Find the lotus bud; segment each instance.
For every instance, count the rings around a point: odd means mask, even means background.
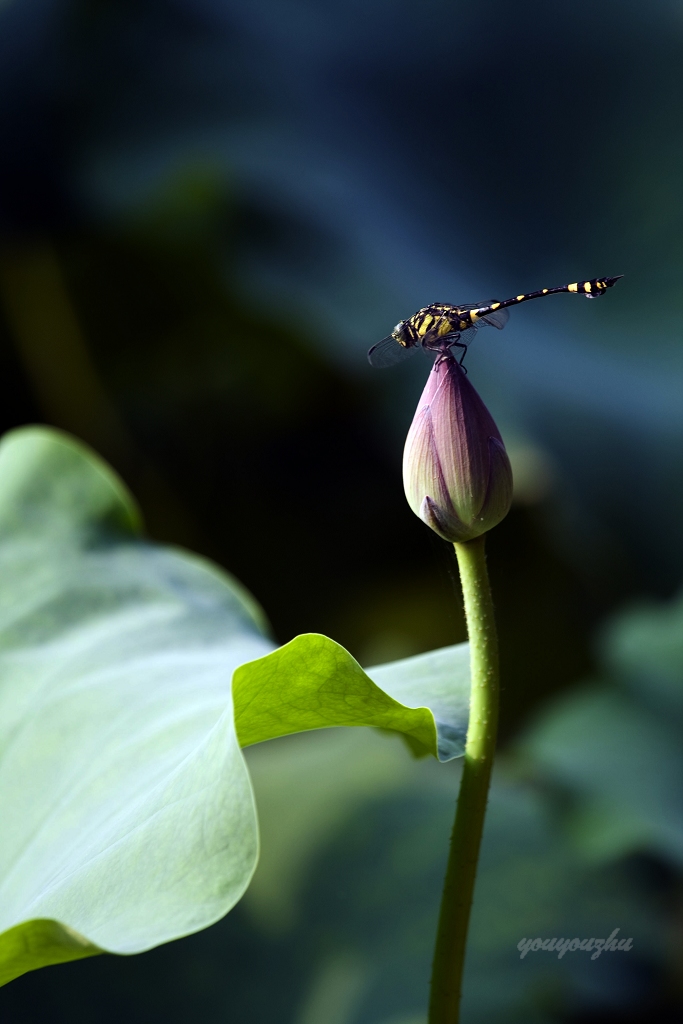
[[[441,537],[451,542],[469,541],[488,531],[502,520],[510,509],[512,494],[512,474],[509,460],[500,434],[489,412],[456,359],[448,355],[437,360],[422,395],[406,440],[403,465],[404,486],[408,502],[413,511]]]

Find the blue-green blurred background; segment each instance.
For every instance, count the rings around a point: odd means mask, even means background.
[[[365,349],[428,301],[476,301],[604,274],[627,275],[600,304],[562,295],[516,309],[504,333],[481,331],[468,356],[469,377],[486,399],[508,443],[517,479],[517,505],[489,540],[504,670],[501,776],[493,801],[468,974],[467,1023],[673,1021],[683,985],[680,766],[681,613],[670,603],[683,577],[683,361],[680,340],[683,196],[683,4],[678,0],[597,0],[593,4],[356,0],[5,0],[0,6],[0,424],[44,421],[78,434],[112,462],[138,496],[152,537],[192,547],[231,569],[262,602],[280,642],[304,631],[327,632],[367,665],[464,639],[452,554],[407,510],[399,477],[402,443],[430,364],[422,358],[383,373],[368,367]],[[420,1024],[455,773],[409,760],[398,741],[353,732],[277,742],[251,754],[263,823],[263,865],[246,903],[208,933],[134,959],[102,958],[26,976],[0,992],[0,1007],[11,1021],[218,1021],[290,1024]],[[521,937],[608,934],[616,927],[634,936],[634,951],[589,961],[586,954],[517,956]]]

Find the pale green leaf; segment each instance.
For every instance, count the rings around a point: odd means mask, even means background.
[[[418,749],[447,757],[457,754],[466,722],[467,652],[462,646],[372,670],[377,686],[346,651],[325,637],[308,634],[273,652],[259,608],[235,581],[204,560],[142,541],[136,507],[110,468],[77,441],[46,428],[26,428],[9,435],[0,446],[0,954],[4,981],[36,967],[93,954],[98,949],[134,953],[206,927],[229,911],[247,887],[256,862],[258,841],[252,791],[240,745],[290,732],[336,725],[373,725],[402,732]],[[235,678],[236,731],[230,687]],[[433,700],[439,726],[428,707]]]
[[[202,928],[221,917],[244,893],[257,859],[257,828],[251,786],[234,730],[230,692],[232,671],[239,664],[270,649],[251,600],[230,579],[200,559],[144,543],[135,534],[135,508],[107,467],[74,441],[36,427],[13,433],[0,450],[0,933],[40,918],[57,921],[96,946],[122,953],[138,951]],[[66,947],[54,960],[83,955],[69,934],[56,931],[47,947]],[[32,923],[18,945],[30,950]],[[26,969],[26,951],[15,963],[17,974]],[[19,948],[14,940],[3,952]]]

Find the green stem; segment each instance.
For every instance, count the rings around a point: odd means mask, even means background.
[[[471,655],[471,691],[470,714],[462,776],[442,898],[432,973],[429,1024],[458,1024],[460,998],[468,927],[496,740],[499,692],[498,648],[492,600],[485,559],[485,536],[468,542],[455,544],[463,592]]]

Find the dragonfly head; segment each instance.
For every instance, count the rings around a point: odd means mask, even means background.
[[[408,330],[407,330],[405,321],[400,321],[394,328],[391,333],[391,335],[402,347],[406,348],[411,347],[412,341]]]

